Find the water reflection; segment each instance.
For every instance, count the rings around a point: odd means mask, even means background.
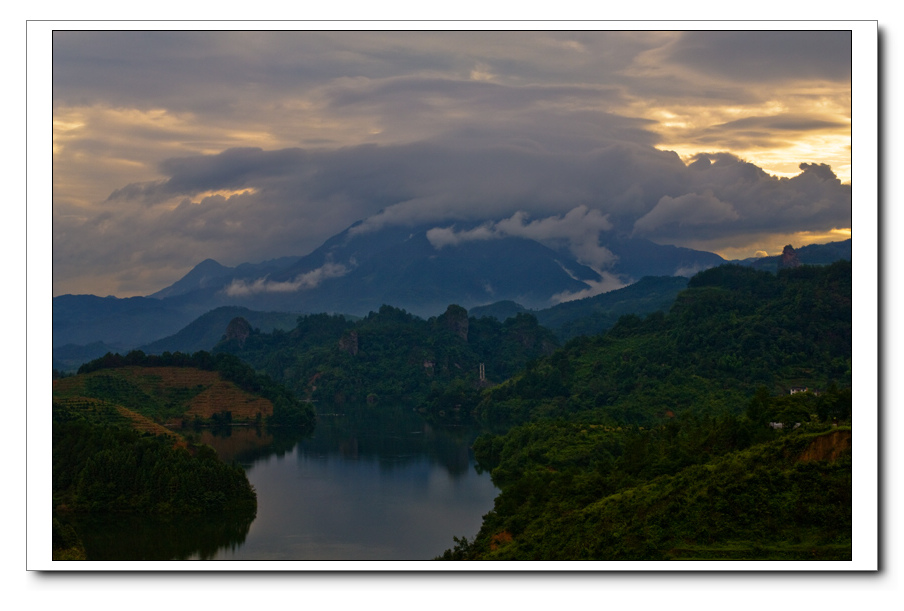
[[[203,559],[212,559],[225,550],[236,550],[245,540],[255,515],[246,513],[211,516],[167,516],[163,517],[107,515],[103,516],[81,516],[61,517],[61,522],[70,524],[82,539],[87,557],[91,560],[133,561],[183,560],[192,558]]]
[[[487,474],[477,474],[469,447],[478,432],[462,428],[435,428],[410,410],[380,406],[321,408],[315,432],[302,435],[250,427],[237,427],[197,432],[200,441],[213,447],[223,460],[242,463],[258,496],[257,515],[162,518],[105,516],[68,519],[82,538],[90,560],[181,560],[185,559],[258,560],[429,560],[454,545],[452,536],[474,536],[497,493]]]
[[[319,415],[317,429],[314,435],[300,444],[301,453],[305,456],[322,456],[332,453],[337,453],[347,460],[369,459],[377,460],[381,466],[388,469],[414,461],[425,459],[442,467],[453,477],[460,477],[469,471],[469,446],[475,436],[475,431],[459,427],[434,428],[413,411],[407,409],[368,406],[352,407],[345,406],[341,411],[327,411]]]
[[[482,516],[492,507],[496,491],[487,474],[477,474],[469,447],[477,431],[433,427],[408,410],[369,406],[354,408],[345,406],[340,410],[321,409],[315,434],[300,441],[290,453],[260,457],[246,465],[250,481],[258,492],[258,515],[243,546],[218,554],[217,559],[342,560],[429,560],[454,544],[452,536],[473,536],[479,528]]]

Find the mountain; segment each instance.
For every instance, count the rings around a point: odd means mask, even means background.
[[[794,249],[792,245],[785,246],[785,252],[796,254],[796,261],[802,265],[828,265],[839,260],[852,261],[852,239],[842,241],[820,244],[813,244]],[[735,263],[749,266],[757,269],[775,272],[782,267],[782,255],[731,261]]]
[[[577,260],[568,250],[555,249],[529,238],[511,237],[441,243],[430,233],[434,225],[385,227],[371,230],[358,223],[327,240],[323,245],[304,257],[279,259],[255,265],[245,264],[230,269],[208,259],[175,283],[151,296],[166,299],[181,295],[185,304],[206,305],[209,309],[227,304],[262,311],[347,313],[362,316],[388,303],[424,318],[441,313],[450,302],[468,308],[508,299],[533,309],[549,307],[569,295],[590,291],[604,282],[600,274]],[[725,262],[715,254],[656,244],[640,239],[614,239],[606,245],[617,258],[613,268],[605,270],[626,285],[645,275],[686,275]],[[464,225],[457,230],[466,232],[475,228]]]
[[[500,465],[492,470],[494,481],[503,490],[474,541],[462,540],[455,550],[448,550],[441,559],[490,560],[804,560],[851,560],[852,551],[852,432],[850,427],[811,426],[785,434],[774,431],[754,446],[729,436],[724,426],[730,422],[736,437],[747,428],[742,420],[723,419],[722,430],[673,422],[665,429],[674,438],[630,428],[616,431],[570,423],[546,423],[502,448]],[[691,435],[725,443],[714,455],[691,440]],[[605,473],[584,466],[593,462],[606,464]],[[562,443],[569,435],[582,443]],[[682,452],[690,457],[675,460]]]
[[[468,312],[475,317],[488,316],[503,320],[520,312],[530,312],[536,316],[540,324],[554,331],[561,342],[582,335],[594,335],[611,328],[620,316],[629,314],[644,315],[657,311],[668,311],[678,293],[686,287],[688,280],[683,274],[694,266],[693,260],[684,256],[680,248],[656,246],[661,254],[674,254],[670,264],[668,257],[650,257],[638,251],[639,243],[613,242],[612,249],[619,252],[621,258],[632,262],[632,265],[647,265],[647,269],[672,269],[683,273],[657,277],[645,277],[623,288],[586,298],[569,301],[539,310],[529,310],[520,304],[510,301],[502,301],[473,308]],[[808,245],[795,250],[790,244],[785,250],[785,262],[782,255],[732,261],[732,263],[762,270],[775,272],[783,267],[798,265],[828,265],[841,260],[851,261],[851,239],[833,243]]]
[[[160,354],[164,352],[176,352],[191,353],[203,350],[209,351],[221,340],[229,322],[236,317],[243,317],[254,327],[263,332],[269,332],[275,329],[290,330],[296,326],[297,314],[273,312],[259,312],[240,307],[224,306],[205,313],[175,334],[139,347],[139,349],[148,354]],[[106,354],[102,353],[92,358]]]
[[[638,280],[645,276],[678,276],[689,277],[700,271],[726,263],[722,257],[713,253],[669,245],[661,245],[645,239],[635,238],[611,238],[605,245],[618,259],[612,271],[631,282]]]
[[[52,357],[53,363],[53,369],[62,372],[75,372],[82,364],[100,357],[110,352],[123,352],[128,350],[120,346],[114,346],[98,341],[85,345],[67,344],[53,349]]]
[[[85,345],[100,341],[112,345],[124,346],[129,348],[149,342],[174,333],[208,310],[203,304],[187,304],[179,301],[181,297],[162,300],[146,297],[115,298],[90,295],[64,295],[53,298],[53,347],[57,348],[68,344]]]
[[[236,280],[224,289],[233,301],[251,308],[311,312],[339,312],[363,316],[387,303],[425,318],[442,313],[449,302],[468,307],[502,299],[514,299],[534,307],[548,304],[556,293],[586,291],[589,281],[600,279],[593,270],[533,240],[514,238],[478,241],[435,248],[427,236],[429,228],[390,227],[374,232],[358,233],[353,227],[336,236],[289,268],[251,281]]]
[[[495,302],[487,305],[474,307],[469,310],[469,315],[479,319],[485,317],[494,318],[501,322],[513,317],[520,313],[526,313],[530,311],[520,304],[510,300],[502,300],[504,301]]]
[[[565,302],[545,309],[530,311],[519,304],[511,301],[504,301],[470,309],[469,314],[478,318],[488,316],[503,321],[520,313],[529,312],[535,316],[541,325],[555,332],[560,341],[564,341],[580,335],[596,335],[614,326],[621,316],[630,314],[642,316],[657,311],[667,311],[674,302],[676,297],[687,285],[688,279],[681,276],[660,276],[656,277],[646,277],[626,287],[587,298]]]
[[[280,271],[296,263],[300,257],[285,257],[256,264],[245,263],[234,268],[224,266],[212,259],[207,259],[198,264],[187,274],[175,283],[148,296],[157,299],[163,299],[207,289],[219,290],[227,283],[239,278],[256,278]]]
[[[310,434],[316,418],[312,408],[232,356],[201,353],[153,358],[134,351],[126,356],[110,355],[84,365],[76,375],[54,380],[52,394],[52,429],[46,433],[52,440],[54,559],[96,559],[104,557],[82,534],[93,516],[162,515],[182,523],[192,516],[204,516],[204,524],[217,525],[224,545],[230,544],[229,532],[246,532],[257,510],[256,494],[241,466],[233,461],[222,460],[214,449],[199,440],[208,427],[228,432],[233,423],[255,426],[257,436],[272,437],[278,431],[294,436]]]
[[[658,311],[667,312],[674,302],[677,295],[687,286],[688,278],[681,276],[659,276],[655,277],[645,277],[634,283],[623,288],[584,299],[567,302],[536,312],[540,324],[553,330],[562,342],[581,335],[595,335],[610,329],[623,315],[634,315],[643,316]]]
[[[157,299],[162,299],[186,293],[213,285],[219,279],[229,275],[234,269],[222,265],[212,259],[206,259],[194,267],[189,273],[172,285],[148,296]]]
[[[438,239],[435,225],[370,227],[359,222],[327,240],[309,255],[287,257],[229,267],[208,258],[174,283],[148,296],[123,299],[85,295],[66,295],[53,298],[53,348],[70,344],[82,346],[99,341],[128,349],[145,345],[175,334],[201,315],[220,307],[241,307],[260,312],[314,313],[325,312],[364,316],[387,303],[424,318],[441,314],[450,302],[469,308],[509,300],[535,310],[548,308],[573,296],[603,291],[604,287],[629,284],[645,276],[686,276],[724,262],[719,255],[637,239],[612,238],[604,245],[616,256],[605,277],[580,261],[566,248],[554,248],[528,238],[492,236],[486,239]],[[457,224],[453,236],[474,236],[477,225]]]
[[[550,354],[558,345],[551,331],[538,325],[535,317],[525,313],[502,322],[490,318],[474,319],[460,306],[450,305],[442,315],[425,320],[388,305],[356,322],[341,316],[318,314],[299,317],[297,326],[289,332],[262,333],[251,329],[245,320],[239,318],[229,323],[229,328],[242,331],[228,334],[215,348],[216,353],[229,352],[301,396],[327,404],[355,403],[409,405],[436,420],[460,421],[468,418],[477,401],[481,389],[512,376],[531,360]]]

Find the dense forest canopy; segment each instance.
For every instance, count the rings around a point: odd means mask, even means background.
[[[301,396],[329,403],[365,403],[394,402],[422,409],[431,417],[442,420],[470,419],[484,387],[506,380],[533,359],[552,353],[558,344],[552,332],[540,326],[534,316],[524,313],[502,322],[490,317],[473,318],[461,307],[451,304],[443,315],[425,320],[387,305],[356,322],[343,317],[323,314],[300,317],[296,328],[290,332],[252,333],[246,337],[226,339],[216,347],[216,351],[235,354],[287,386]]]
[[[626,315],[605,335],[576,338],[547,358],[531,362],[525,370],[504,383],[485,392],[476,413],[486,423],[511,424],[538,417],[592,418],[607,422],[640,425],[658,423],[673,415],[688,411],[711,414],[740,413],[757,388],[764,387],[772,394],[783,394],[798,386],[824,390],[832,383],[849,388],[851,384],[851,263],[842,261],[827,267],[801,267],[774,274],[739,266],[723,266],[702,272],[692,278],[667,315],[657,312],[644,319]]]
[[[250,525],[257,508],[256,494],[241,466],[223,462],[212,448],[198,442],[198,426],[227,427],[238,422],[276,430],[309,431],[314,424],[314,410],[285,389],[229,354],[212,355],[204,352],[188,355],[179,353],[149,356],[137,351],[126,355],[110,354],[82,366],[78,375],[54,380],[52,447],[53,467],[54,559],[92,559],[79,535],[87,516],[138,515],[171,516],[206,515],[214,523]]]
[[[475,411],[478,419],[498,431],[479,438],[474,447],[481,468],[489,471],[501,492],[474,540],[458,537],[442,559],[594,559],[607,560],[714,559],[851,559],[851,263],[839,262],[826,267],[804,266],[772,273],[736,266],[714,268],[693,277],[668,314],[656,313],[644,318],[625,316],[605,335],[574,339],[552,355],[534,361],[513,378],[484,392]]]

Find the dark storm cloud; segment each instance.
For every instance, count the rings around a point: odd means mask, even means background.
[[[794,179],[779,179],[730,154],[707,153],[687,167],[670,147],[668,133],[679,133],[682,154],[785,146],[808,135],[844,131],[843,119],[820,91],[834,91],[819,79],[848,82],[850,45],[845,33],[593,32],[61,32],[54,32],[54,281],[76,284],[93,273],[147,294],[171,282],[193,264],[210,256],[228,265],[308,252],[360,219],[359,232],[390,224],[435,224],[439,242],[483,235],[457,232],[455,222],[484,223],[492,235],[532,235],[570,243],[571,250],[602,266],[608,257],[590,235],[640,235],[664,242],[703,237],[743,241],[748,234],[850,227],[850,194],[825,167],[809,165]],[[784,87],[794,79],[818,80],[820,86],[786,107],[767,103],[786,100]],[[820,95],[821,113],[814,112],[806,95]]]
[[[642,35],[614,32],[605,37],[586,32],[242,32],[101,32],[55,31],[53,41],[53,79],[55,100],[70,103],[101,101],[107,103],[152,105],[165,99],[167,107],[184,108],[196,107],[199,100],[209,103],[221,95],[221,105],[229,105],[258,90],[266,96],[343,79],[382,80],[416,73],[433,79],[439,74],[466,77],[480,63],[516,82],[591,82],[586,72],[609,72],[625,67],[637,51],[649,45]]]
[[[445,233],[433,235],[439,240],[485,239],[499,235],[525,235],[566,243],[589,264],[604,268],[608,258],[597,246],[611,232],[668,241],[722,238],[747,232],[788,232],[849,226],[851,210],[850,187],[841,185],[827,165],[801,164],[801,174],[791,179],[776,179],[754,165],[727,154],[701,155],[687,167],[676,155],[639,144],[617,142],[587,152],[571,153],[493,145],[476,140],[471,147],[419,143],[408,145],[350,147],[336,151],[291,149],[276,151],[237,149],[215,155],[167,160],[160,166],[171,175],[168,180],[147,185],[130,185],[115,194],[123,202],[134,196],[163,201],[161,194],[185,196],[175,208],[143,213],[136,211],[86,220],[78,234],[93,224],[113,236],[141,235],[155,247],[137,251],[133,242],[123,237],[120,246],[145,264],[172,247],[181,252],[189,245],[206,244],[198,253],[232,262],[236,251],[245,259],[304,254],[357,219],[367,219],[358,232],[386,225],[435,223]],[[494,222],[489,231],[455,234],[450,221]],[[214,195],[193,202],[193,193],[240,188],[249,190],[229,197]]]
[[[668,60],[695,71],[737,81],[742,80],[771,81],[776,79],[850,81],[852,33],[844,31],[702,31],[686,33],[668,48]]]
[[[293,90],[304,84],[327,82],[341,75],[355,76],[361,71],[348,66],[349,56],[331,60],[330,54],[318,49],[316,41],[323,38],[315,33],[193,32],[82,32],[58,31],[54,33],[53,64],[54,101],[70,104],[98,103],[142,107],[164,107],[178,111],[229,112],[249,97],[271,96]]]
[[[664,241],[701,240],[760,233],[788,233],[817,230],[822,231],[851,225],[851,185],[842,185],[830,168],[822,164],[800,164],[801,173],[791,178],[778,178],[768,175],[759,168],[728,154],[699,155],[688,168],[693,175],[693,190],[680,196],[664,195],[646,215],[638,219],[634,226],[635,233]]]
[[[720,124],[709,127],[706,131],[712,133],[722,133],[732,130],[746,130],[750,129],[796,131],[809,131],[831,129],[848,126],[847,124],[836,121],[819,119],[810,115],[776,115],[772,116],[765,116],[747,117],[733,121]]]
[[[190,195],[205,190],[233,189],[267,181],[267,179],[302,172],[306,155],[302,149],[288,149],[276,151],[264,151],[259,148],[238,148],[228,150],[213,156],[198,156],[165,160],[160,165],[161,172],[170,176],[165,185],[166,192],[175,193],[184,193]]]
[[[618,90],[612,87],[550,86],[513,86],[484,81],[465,81],[449,79],[405,77],[375,81],[368,79],[360,83],[344,83],[331,89],[328,95],[333,105],[337,107],[362,104],[369,106],[403,103],[408,104],[414,101],[425,105],[425,100],[465,102],[476,106],[478,110],[503,110],[515,112],[542,101],[594,102],[599,103],[618,97]]]

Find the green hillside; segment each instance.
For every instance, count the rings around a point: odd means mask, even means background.
[[[323,314],[300,317],[296,328],[289,332],[257,333],[237,322],[234,328],[245,328],[245,332],[218,344],[217,350],[232,353],[289,387],[300,396],[327,403],[398,403],[418,408],[432,418],[452,421],[470,418],[483,388],[500,382],[515,374],[531,360],[550,354],[558,344],[552,333],[539,325],[533,315],[521,314],[502,323],[492,318],[470,318],[462,307],[451,305],[443,315],[425,320],[386,305],[362,319],[352,322],[343,317]],[[480,379],[481,363],[484,371],[484,380]]]
[[[115,408],[136,422],[141,422],[148,427],[184,428],[189,424],[218,424],[243,422],[308,429],[314,425],[314,413],[311,406],[300,401],[289,391],[266,376],[258,374],[250,367],[232,355],[198,352],[190,355],[179,353],[156,356],[134,351],[126,355],[110,354],[81,366],[78,375],[54,380],[54,404],[57,409],[90,411],[98,405]]]
[[[623,317],[606,335],[575,339],[548,357],[534,361],[524,371],[483,394],[474,416],[501,434],[481,436],[474,447],[479,462],[502,491],[474,541],[460,540],[444,559],[850,559],[851,316],[851,263],[839,262],[827,267],[801,267],[772,273],[731,265],[708,270],[693,277],[668,314]]]
[[[198,514],[230,515],[228,522],[249,525],[256,511],[256,495],[240,465],[223,463],[212,448],[197,442],[198,426],[222,427],[240,423],[305,430],[313,426],[314,416],[311,407],[296,400],[293,395],[230,355],[171,354],[155,357],[136,352],[123,356],[111,354],[83,366],[78,375],[53,380],[52,430],[54,559],[91,559],[77,534],[85,517],[116,514],[184,516]]]
[[[710,427],[695,425],[670,426],[644,431],[636,428],[596,429],[561,423],[520,428],[507,439],[492,477],[503,490],[474,541],[465,541],[446,553],[446,559],[551,560],[851,560],[851,428],[810,426],[787,434],[772,432],[774,439],[707,459],[711,454],[744,444],[730,438],[727,420]]]
[[[738,413],[760,385],[773,394],[787,393],[793,387],[825,388],[832,382],[848,388],[851,382],[851,262],[839,262],[827,267],[802,267],[775,274],[732,265],[710,269],[693,277],[668,314],[654,313],[645,319],[626,315],[606,335],[576,338],[546,359],[531,363],[525,371],[486,393],[477,412],[486,423],[511,424],[537,417],[591,417],[612,423],[643,424],[662,422],[668,413]]]

